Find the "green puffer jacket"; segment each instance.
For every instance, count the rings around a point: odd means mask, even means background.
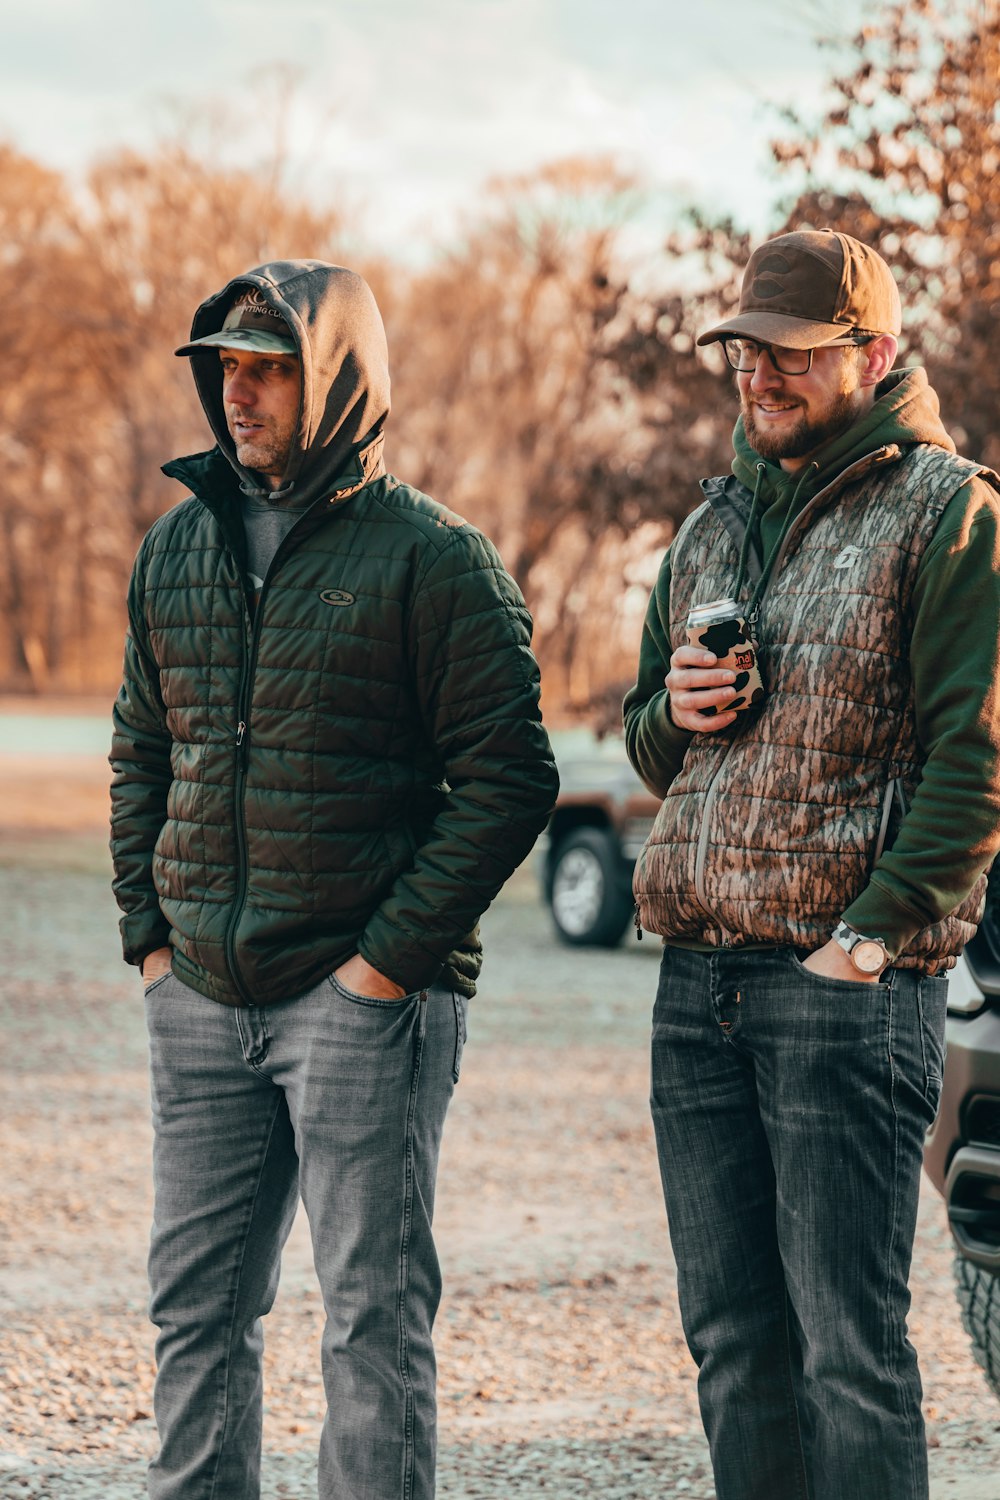
[[[186,984],[220,1003],[265,1005],[303,993],[356,952],[411,994],[440,977],[464,994],[473,994],[481,960],[477,920],[541,832],[556,796],[557,777],[538,707],[539,684],[525,603],[489,540],[444,507],[383,472],[380,435],[351,451],[280,545],[251,618],[238,464],[221,447],[167,467],[193,494],[155,524],[140,548],[131,583],[124,680],[114,714],[112,844],[126,960],[136,964],[157,947],[173,945],[173,969]]]
[[[537,711],[538,681],[524,602],[488,540],[425,496],[384,474],[335,504],[319,501],[289,534],[276,557],[252,629],[239,565],[242,541],[233,476],[224,460],[211,453],[171,466],[195,494],[156,523],[142,546],[132,578],[124,684],[115,713],[112,844],[126,958],[133,962],[172,940],[175,973],[216,1001],[262,1005],[303,991],[356,952],[409,992],[425,987],[441,971],[463,992],[472,993],[480,962],[476,921],[543,828],[557,789],[554,767]]]

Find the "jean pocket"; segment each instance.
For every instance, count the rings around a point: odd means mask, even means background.
[[[793,969],[806,981],[838,990],[843,990],[848,992],[857,991],[879,994],[884,987],[879,980],[848,980],[824,975],[807,968],[793,949],[786,949],[786,955]]]
[[[456,1027],[456,1035],[453,1068],[453,1081],[457,1084],[459,1080],[464,1049],[467,1038],[467,1028],[468,998],[457,994],[453,993],[452,998],[455,1013]]]
[[[339,996],[353,1003],[378,1009],[397,1010],[417,1000],[422,992],[413,992],[397,998],[367,996],[351,990],[342,984],[343,983],[333,974],[327,977],[329,984]]]
[[[144,986],[144,996],[148,997],[168,980],[173,977],[172,970],[168,970],[164,974],[159,976],[149,984]]]
[[[946,1049],[945,1036],[948,982],[944,977],[923,977],[917,982],[916,995],[923,1062],[924,1096],[932,1112],[936,1114],[942,1090]]]

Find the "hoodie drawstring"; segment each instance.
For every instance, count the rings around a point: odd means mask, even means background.
[[[739,556],[738,571],[734,591],[734,598],[738,600],[742,592],[746,578],[749,549],[759,508],[764,475],[766,471],[766,463],[758,462],[756,466],[757,477],[755,485],[750,513]]]
[[[798,514],[796,507],[800,492],[810,477],[819,472],[819,464],[813,460],[804,470],[794,490],[782,528],[764,563],[761,575],[750,598],[746,612],[747,620],[753,630],[763,595],[767,587],[772,571],[787,535]],[[743,584],[745,561],[761,488],[765,464],[758,464],[758,476],[748,528],[741,549],[736,595],[738,599]]]

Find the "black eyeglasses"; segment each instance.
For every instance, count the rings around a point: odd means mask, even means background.
[[[782,374],[793,376],[807,374],[811,369],[813,349],[795,349],[784,346],[767,344],[743,337],[725,337],[721,341],[727,362],[734,370],[744,373],[752,372],[756,367],[760,352],[766,352],[775,370]],[[870,342],[876,335],[868,334],[855,334],[818,346],[822,348],[858,347]]]

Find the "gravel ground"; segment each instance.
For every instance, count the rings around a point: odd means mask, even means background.
[[[440,1494],[453,1500],[598,1496],[608,1500],[710,1499],[714,1489],[697,1415],[693,1371],[682,1341],[646,1104],[648,1020],[656,974],[657,946],[630,942],[617,953],[571,953],[554,945],[529,872],[516,877],[487,918],[488,967],[470,1018],[470,1039],[442,1159],[437,1225],[447,1284],[437,1336],[440,1369]],[[149,1211],[149,1135],[144,1040],[137,982],[118,960],[114,909],[100,834],[54,835],[43,830],[4,840],[0,876],[0,1021],[6,1044],[0,1197],[0,1495],[3,1500],[122,1500],[144,1494],[143,1468],[152,1449],[150,1329],[145,1319],[144,1261]],[[951,1286],[951,1247],[940,1204],[928,1185],[918,1232],[911,1331],[923,1364],[935,1500],[1000,1500],[1000,1413],[968,1351]],[[301,1218],[288,1246],[281,1292],[268,1324],[265,1497],[314,1495],[314,1458],[321,1413],[318,1355],[320,1305]]]

